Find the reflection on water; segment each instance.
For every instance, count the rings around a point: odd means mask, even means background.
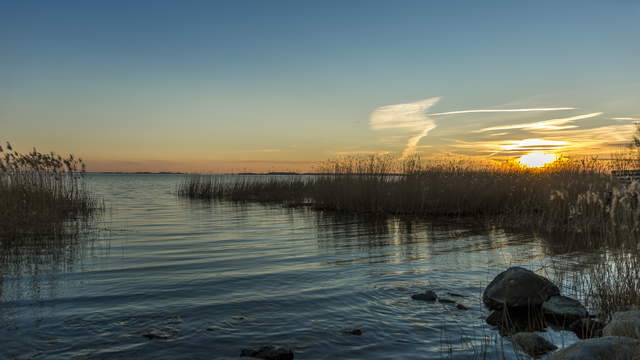
[[[272,206],[218,202],[191,202],[175,197],[175,186],[181,178],[170,175],[92,175],[89,179],[110,210],[101,226],[110,229],[107,238],[41,247],[31,247],[26,256],[4,252],[2,271],[1,335],[7,345],[0,349],[0,358],[42,358],[51,359],[88,358],[185,359],[236,358],[244,346],[271,344],[292,347],[297,358],[322,359],[452,358],[457,359],[515,357],[512,350],[483,319],[488,314],[479,300],[483,287],[500,271],[513,263],[540,270],[552,261],[542,241],[531,236],[508,234],[501,230],[422,221],[418,219],[383,219],[330,214],[304,209],[288,209]],[[449,304],[416,302],[409,297],[429,286],[443,296],[453,296],[470,309],[462,311]],[[553,333],[558,343],[573,341],[569,334]],[[345,335],[344,328],[364,329],[362,336]],[[166,335],[166,339],[148,339],[149,332]]]

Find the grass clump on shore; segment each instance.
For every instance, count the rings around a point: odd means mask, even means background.
[[[87,188],[84,182],[85,166],[82,160],[70,155],[65,158],[54,153],[41,153],[35,150],[25,154],[13,150],[8,142],[5,149],[0,146],[0,241],[4,250],[3,254],[8,255],[9,250],[31,245],[35,246],[43,240],[54,241],[76,235],[81,225],[93,217],[100,208],[97,200]]]

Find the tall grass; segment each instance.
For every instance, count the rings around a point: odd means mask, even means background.
[[[596,160],[563,160],[543,169],[527,169],[512,163],[499,165],[479,164],[461,161],[423,162],[419,159],[395,160],[387,156],[369,156],[332,160],[321,165],[319,171],[325,175],[289,177],[237,177],[230,180],[212,176],[188,176],[179,187],[179,194],[191,198],[282,203],[290,205],[307,204],[321,210],[341,212],[428,217],[464,218],[507,227],[535,229],[540,232],[569,234],[591,237],[617,239],[640,233],[640,184],[634,183],[629,184],[617,183],[611,176],[608,168]]]
[[[64,158],[54,153],[41,153],[35,150],[24,154],[13,150],[11,145],[7,143],[6,149],[0,146],[0,239],[3,249],[3,256],[11,253],[11,251],[31,244],[36,247],[38,241],[63,239],[77,234],[79,227],[93,216],[100,208],[98,201],[87,188],[84,180],[85,166],[82,160],[70,155]]]

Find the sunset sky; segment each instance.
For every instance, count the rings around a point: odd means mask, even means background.
[[[426,157],[456,155],[490,158],[518,157],[534,150],[572,155],[595,154],[602,156],[629,142],[635,120],[640,122],[640,0],[526,1],[46,1],[0,1],[0,140],[13,142],[20,150],[37,149],[83,156],[93,171],[191,171],[214,172],[284,170],[307,170],[313,162],[344,154],[391,152],[399,156],[418,153]]]

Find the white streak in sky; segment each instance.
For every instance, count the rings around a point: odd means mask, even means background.
[[[376,109],[370,116],[370,124],[373,129],[378,131],[383,130],[403,130],[411,132],[415,134],[409,138],[402,154],[403,158],[413,153],[420,140],[436,127],[436,123],[426,115],[426,111],[440,100],[440,97],[435,97],[411,103],[384,106]]]
[[[575,125],[570,125],[573,121],[591,118],[604,114],[601,112],[587,114],[564,118],[553,119],[536,122],[516,124],[489,127],[474,131],[475,132],[482,132],[502,130],[521,129],[549,131],[553,131],[569,129],[578,127]]]
[[[569,107],[559,107],[555,108],[533,108],[511,109],[482,109],[470,110],[454,111],[429,114],[431,116],[452,115],[456,114],[479,113],[486,113],[509,112],[522,112],[545,111],[551,111],[570,110],[574,110],[577,108]]]
[[[640,118],[628,117],[615,117],[610,119],[615,120],[632,121],[640,121]]]

